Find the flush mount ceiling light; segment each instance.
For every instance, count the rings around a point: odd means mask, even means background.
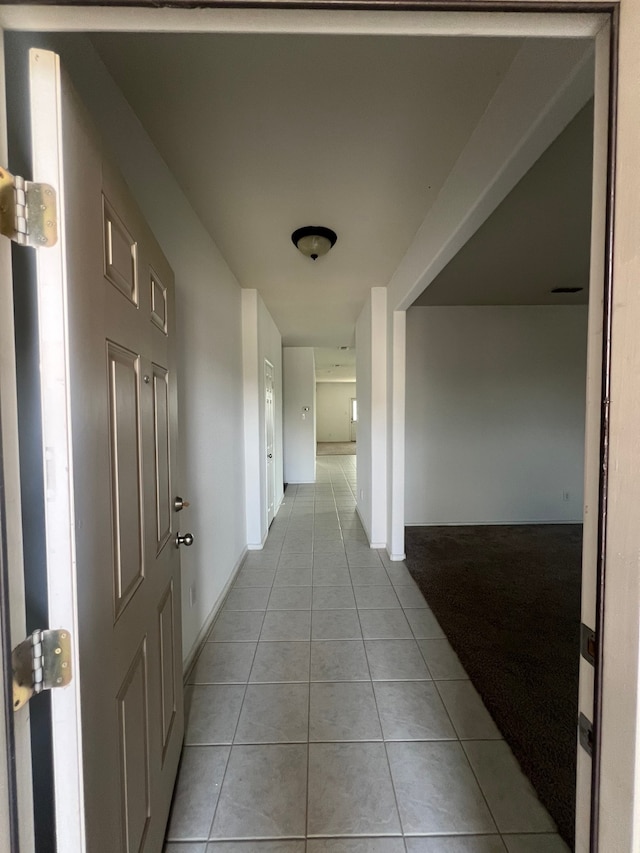
[[[305,226],[294,231],[291,237],[293,243],[301,253],[315,261],[318,257],[327,253],[333,246],[337,239],[336,233],[331,229],[321,226]]]

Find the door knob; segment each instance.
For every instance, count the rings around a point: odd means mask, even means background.
[[[190,546],[194,543],[194,538],[191,533],[187,533],[182,535],[178,532],[175,540],[177,548],[181,545]]]
[[[179,496],[174,497],[174,503],[173,507],[175,512],[179,512],[184,508],[190,507],[190,502],[186,500]]]

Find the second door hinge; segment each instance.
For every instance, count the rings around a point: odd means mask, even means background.
[[[66,686],[72,679],[71,660],[71,639],[69,631],[64,629],[56,630],[45,630],[37,629],[12,651],[13,687],[13,707],[15,712],[27,703],[33,695],[49,689]]]
[[[56,194],[54,188],[47,184],[25,181],[22,177],[13,175],[7,170],[0,166],[0,233],[18,244],[39,248],[47,248],[56,244],[58,237],[58,224]]]
[[[581,651],[582,657],[592,665],[595,666],[596,648],[596,636],[595,632],[583,623],[581,625]]]
[[[578,732],[580,744],[587,753],[591,756],[593,755],[593,727],[591,721],[582,713],[580,713],[578,723]]]

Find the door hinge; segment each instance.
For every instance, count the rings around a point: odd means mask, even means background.
[[[593,727],[591,722],[583,713],[579,713],[579,741],[584,750],[592,757],[593,752]]]
[[[25,181],[22,177],[13,175],[0,166],[0,233],[18,244],[39,248],[51,247],[56,244],[58,236],[57,231],[58,227],[56,193],[52,186],[47,184]]]
[[[49,689],[66,686],[72,679],[71,662],[71,639],[69,631],[64,629],[54,630],[45,630],[37,629],[12,651],[13,687],[13,706],[15,712],[27,703],[33,695]]]
[[[591,664],[595,666],[596,644],[596,635],[594,631],[584,624],[582,622],[581,627],[581,656]]]

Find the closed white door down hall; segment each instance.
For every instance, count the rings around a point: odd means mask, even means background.
[[[265,359],[265,413],[266,453],[266,471],[267,521],[267,525],[271,524],[275,516],[275,477],[274,444],[275,427],[274,422],[274,384],[273,365]]]
[[[181,748],[183,724],[179,552],[176,545],[178,504],[174,505],[177,407],[173,345],[174,305],[172,272],[119,175],[103,153],[102,145],[53,53],[33,49],[29,54],[34,173],[58,189],[62,214],[58,247],[38,252],[38,269],[43,427],[46,480],[46,543],[51,627],[69,627],[75,650],[73,688],[52,692],[52,704],[58,849],[99,853],[157,851],[161,846]]]

